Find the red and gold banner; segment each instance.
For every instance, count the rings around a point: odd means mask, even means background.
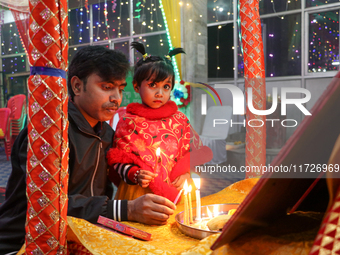
[[[68,140],[67,131],[68,127],[67,110],[67,96],[66,73],[68,53],[68,29],[67,0],[30,0],[29,41],[29,48],[28,52],[31,69],[31,75],[28,82],[29,93],[28,128],[27,179],[27,199],[28,197],[26,228],[26,254],[66,254],[67,204],[68,172]]]
[[[258,110],[266,110],[265,70],[262,38],[261,33],[261,24],[259,12],[259,0],[240,0],[240,13],[241,21],[242,43],[244,59],[245,88],[246,94],[246,98],[248,98],[248,88],[252,88],[253,107]],[[246,132],[246,165],[250,167],[264,165],[266,164],[266,117],[253,114],[249,109],[247,101],[246,120],[247,125]],[[259,170],[255,172],[246,173],[246,178],[258,176],[262,174]],[[251,121],[251,126],[247,124],[250,119]]]

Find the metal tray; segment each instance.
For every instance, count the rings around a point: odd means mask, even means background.
[[[222,231],[214,231],[201,229],[186,225],[183,224],[183,220],[184,212],[182,211],[175,216],[175,218],[178,228],[185,234],[191,237],[199,239],[202,239],[209,236],[213,234],[219,233]],[[239,204],[234,204],[231,203],[227,204],[218,204],[203,206],[201,206],[201,210],[202,218],[203,220],[208,218],[208,216],[207,209],[209,209],[213,213],[215,209],[215,213],[214,216],[216,216],[224,214],[228,214],[229,210],[238,208]],[[195,220],[196,216],[196,208],[197,207],[193,208],[193,217]]]

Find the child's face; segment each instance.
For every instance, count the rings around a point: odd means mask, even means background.
[[[158,108],[162,106],[166,103],[167,103],[170,97],[171,91],[172,81],[172,77],[168,77],[168,78],[162,81],[154,83],[154,76],[153,76],[148,80],[143,80],[139,88],[137,84],[138,83],[134,83],[134,87],[135,91],[139,93],[144,104],[152,108]]]

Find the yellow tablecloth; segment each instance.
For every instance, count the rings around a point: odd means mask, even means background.
[[[195,239],[185,235],[177,228],[175,220],[175,215],[183,210],[183,204],[179,204],[173,216],[169,218],[167,225],[161,226],[151,226],[133,222],[123,222],[123,223],[137,228],[152,234],[152,240],[147,242],[134,239],[103,229],[84,220],[71,217],[68,217],[69,231],[68,240],[80,243],[85,246],[87,250],[94,254],[207,254],[211,253],[210,247],[217,238],[219,234],[211,236],[202,240]],[[258,179],[248,179],[236,183],[215,194],[201,198],[202,205],[226,203],[240,203],[244,199],[251,189],[256,183]]]
[[[220,234],[213,235],[201,240],[195,239],[182,234],[176,225],[175,219],[175,215],[183,210],[183,205],[178,205],[174,215],[169,218],[167,225],[161,226],[152,226],[131,222],[123,222],[126,224],[137,228],[152,234],[152,240],[148,241],[142,241],[118,234],[105,229],[78,218],[68,217],[68,234],[69,248],[75,247],[72,254],[100,254],[104,255],[113,254],[179,254],[183,255],[196,254],[204,254],[253,255],[279,255],[288,254],[301,255],[308,254],[320,225],[322,217],[322,215],[317,213],[301,213],[281,219],[277,222],[266,228],[254,230],[240,237],[236,240],[214,251],[209,250],[211,246]],[[231,185],[218,193],[202,198],[202,205],[226,203],[238,203],[242,202],[251,189],[256,183],[258,179],[247,179]]]

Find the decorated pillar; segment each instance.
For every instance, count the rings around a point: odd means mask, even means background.
[[[26,254],[66,254],[67,204],[68,172],[68,140],[67,131],[68,127],[67,110],[67,96],[66,75],[68,52],[68,29],[67,0],[29,0],[30,9],[29,30],[29,48],[28,53],[31,72],[28,83],[29,97],[28,122],[28,136],[27,173],[27,196],[28,200],[26,226]]]
[[[260,110],[266,110],[265,70],[263,48],[263,43],[261,33],[261,24],[259,12],[259,0],[240,0],[240,14],[241,22],[242,44],[244,59],[244,68],[245,84],[246,98],[248,99],[250,88],[252,91],[252,103],[255,109]],[[246,166],[262,166],[266,164],[266,118],[267,117],[253,114],[249,109],[249,103],[247,100],[246,119]],[[250,172],[246,174],[246,178],[255,177],[263,174],[259,171],[255,172]]]

